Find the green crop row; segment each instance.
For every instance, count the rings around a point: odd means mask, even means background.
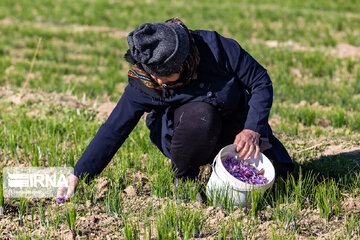
[[[360,103],[358,97],[360,90],[360,74],[359,61],[354,59],[330,58],[320,52],[296,52],[286,49],[274,49],[256,44],[247,44],[249,51],[261,64],[267,68],[274,83],[274,103],[285,101],[296,103],[305,100],[311,104],[316,102],[325,106],[338,106],[345,111],[360,111]],[[19,87],[28,79],[30,88],[40,88],[49,92],[55,91],[60,92],[71,92],[79,97],[85,94],[93,98],[108,94],[114,102],[118,100],[127,81],[126,76],[128,65],[118,53],[106,55],[106,51],[98,54],[77,53],[91,60],[76,59],[71,52],[77,48],[70,48],[60,52],[51,44],[51,40],[43,40],[44,46],[40,50],[32,70],[32,74],[29,78],[29,73],[34,50],[18,50],[27,53],[20,58],[7,57],[11,52],[9,47],[4,50],[4,58],[0,58],[0,71],[3,75],[0,80],[4,84]],[[112,48],[115,51],[126,51],[123,39],[121,46]],[[300,76],[295,75],[291,71],[296,71]]]
[[[356,113],[346,111],[342,108],[336,107],[324,110],[319,108],[308,105],[297,107],[292,106],[288,105],[279,105],[275,104],[272,111],[273,114],[278,114],[281,118],[294,123],[300,123],[306,126],[311,126],[313,125],[325,128],[330,126],[334,128],[343,128],[345,127],[351,131],[360,131],[360,115],[357,111]]]
[[[213,29],[222,32],[226,31],[239,40],[250,39],[256,31],[256,38],[265,39],[276,39],[282,41],[291,39],[297,42],[306,43],[312,46],[319,45],[336,45],[336,43],[344,42],[359,46],[359,39],[354,36],[354,31],[358,31],[357,27],[360,23],[360,19],[357,14],[358,4],[354,1],[346,1],[342,4],[335,3],[330,9],[315,10],[314,6],[328,6],[332,4],[309,4],[297,1],[296,8],[287,8],[288,3],[295,4],[291,1],[286,0],[287,4],[276,2],[269,4],[261,2],[202,1],[195,2],[191,1],[175,2],[159,1],[155,4],[149,2],[135,1],[131,2],[123,1],[80,1],[76,2],[65,0],[54,2],[43,0],[31,1],[3,1],[0,5],[0,18],[15,20],[50,23],[56,23],[60,25],[70,24],[108,26],[127,31],[144,22],[165,20],[172,17],[182,17],[191,28]],[[339,13],[338,9],[348,12]],[[160,20],[157,14],[161,12]]]

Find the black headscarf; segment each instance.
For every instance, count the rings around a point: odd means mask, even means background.
[[[152,78],[150,74],[145,71],[141,64],[137,62],[131,55],[130,51],[127,51],[124,57],[130,63],[134,66],[128,71],[129,82],[131,85],[152,96],[157,98],[162,97],[166,97],[174,93],[174,89],[186,86],[193,80],[197,79],[197,68],[199,64],[200,60],[200,55],[198,49],[192,36],[192,31],[188,29],[185,25],[180,19],[176,18],[172,18],[164,22],[176,23],[186,30],[188,34],[190,42],[189,53],[182,65],[180,67],[180,78],[176,82],[169,84],[161,84],[157,83],[155,79]]]

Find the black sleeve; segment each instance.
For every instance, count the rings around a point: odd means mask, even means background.
[[[244,128],[252,130],[261,134],[262,135],[267,136],[269,132],[268,125],[268,120],[273,98],[273,93],[272,82],[266,70],[248,53],[238,44],[235,40],[223,37],[217,33],[219,46],[222,50],[222,57],[223,63],[227,70],[228,71],[235,75],[242,85],[250,92],[249,109]]]
[[[90,179],[96,175],[101,173],[104,168],[106,167],[117,151],[134,128],[145,111],[149,111],[148,107],[143,104],[141,104],[132,97],[134,93],[130,93],[128,86],[114,109],[107,120],[99,129],[94,137],[76,164],[73,172],[76,177],[83,177],[87,174]]]

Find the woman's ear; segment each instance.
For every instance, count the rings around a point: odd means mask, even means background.
[[[124,56],[124,59],[128,62],[132,64],[136,64],[137,62],[133,57],[131,54],[130,49],[128,49]]]

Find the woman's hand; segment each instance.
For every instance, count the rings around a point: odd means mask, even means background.
[[[57,198],[64,198],[65,201],[69,200],[72,196],[79,181],[78,177],[72,174],[70,174],[67,178],[67,180],[68,186],[63,186],[59,187],[58,191],[57,192]]]
[[[247,160],[255,150],[254,158],[258,158],[260,151],[259,142],[260,134],[254,131],[247,129],[243,129],[240,133],[236,135],[234,142],[237,146],[235,151],[240,152],[238,157],[244,157],[244,160]]]

